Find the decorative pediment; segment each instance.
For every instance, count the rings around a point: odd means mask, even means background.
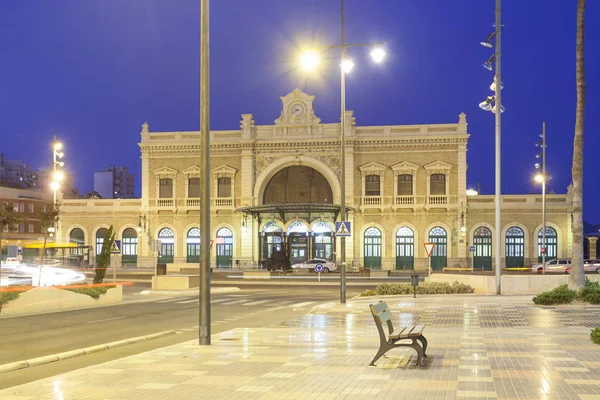
[[[452,166],[449,164],[440,161],[436,161],[431,163],[424,166],[425,170],[430,174],[435,173],[446,173],[450,170]]]
[[[309,95],[296,88],[292,92],[285,96],[280,97],[283,106],[280,117],[274,121],[276,125],[296,125],[319,124],[321,120],[314,115],[313,103],[315,96]]]
[[[158,176],[169,175],[176,175],[178,171],[174,169],[167,166],[163,166],[153,171],[154,174]]]
[[[409,173],[414,174],[418,168],[418,166],[409,162],[405,161],[403,161],[391,167],[395,174],[403,173]]]
[[[384,170],[385,170],[386,166],[380,164],[375,162],[370,162],[359,167],[359,170],[364,174],[375,174],[379,175],[383,174]]]
[[[199,166],[195,165],[192,166],[187,168],[182,171],[184,174],[189,175],[200,175],[201,171],[201,169]]]
[[[213,169],[212,172],[213,175],[218,177],[219,176],[230,176],[228,177],[234,176],[237,171],[237,170],[233,168],[226,165],[222,165],[218,167]]]

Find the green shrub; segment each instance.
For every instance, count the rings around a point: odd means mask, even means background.
[[[597,327],[591,331],[591,333],[590,337],[593,343],[600,344],[600,327]]]
[[[21,292],[13,291],[9,291],[11,292],[0,292],[0,309],[1,311],[3,305],[15,300],[18,298]]]
[[[550,291],[541,293],[533,298],[533,302],[538,305],[566,304],[570,303],[577,298],[577,292],[574,290],[568,289],[568,286],[565,284],[557,287]]]
[[[451,284],[444,282],[431,282],[421,283],[417,286],[416,291],[419,294],[452,294],[473,293],[474,289],[470,286],[456,281]],[[406,295],[413,294],[413,287],[407,283],[386,283],[378,285],[374,290],[362,291],[361,296],[388,295]]]
[[[586,277],[586,282],[584,288],[579,292],[579,297],[582,301],[593,304],[600,304],[600,283],[587,280]]]
[[[115,285],[111,285],[109,286],[100,286],[96,287],[96,286],[80,288],[66,288],[65,290],[71,291],[77,293],[87,295],[95,299],[99,299],[100,296],[104,294],[110,289],[115,287]]]

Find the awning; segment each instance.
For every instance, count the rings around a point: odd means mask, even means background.
[[[289,215],[292,219],[298,216],[306,216],[307,222],[312,220],[311,215],[330,214],[336,221],[341,208],[341,205],[313,203],[288,203],[284,204],[273,204],[254,206],[240,207],[234,211],[252,215],[255,218],[260,222],[261,218],[261,215],[270,214],[277,214],[285,224],[287,221]],[[346,207],[346,212],[350,211],[350,208]],[[288,214],[294,214],[291,216]]]

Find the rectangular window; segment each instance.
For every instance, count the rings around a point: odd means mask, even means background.
[[[24,233],[25,231],[25,224],[21,224],[23,223],[19,224],[19,233]]]
[[[29,224],[28,227],[28,232],[30,233],[34,233],[34,226],[33,224]]]
[[[435,196],[446,195],[446,174],[432,174],[430,177],[430,195]]]
[[[159,198],[173,198],[173,190],[172,179],[168,178],[164,178],[159,180]]]
[[[222,178],[218,178],[218,197],[223,198],[228,198],[232,197],[231,184],[231,178],[225,177],[220,177]]]
[[[28,211],[29,213],[33,213],[34,211],[34,205],[33,203],[29,203],[28,206]]]
[[[378,175],[367,175],[365,181],[365,196],[380,196],[380,176]]]
[[[45,212],[43,213],[47,212],[47,206],[44,204],[42,208],[42,212]]]
[[[188,198],[199,198],[200,196],[200,178],[189,178],[188,183]]]
[[[409,174],[403,174],[398,176],[397,189],[397,195],[402,196],[413,196],[413,176]]]
[[[23,203],[18,203],[18,211],[22,213],[24,212],[25,208],[25,204]]]

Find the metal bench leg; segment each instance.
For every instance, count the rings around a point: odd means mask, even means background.
[[[417,363],[421,366],[423,366],[422,360],[424,355],[424,353],[423,349],[417,342],[415,338],[412,339],[412,344],[410,345],[409,346],[416,350],[418,355],[418,359]]]
[[[416,339],[419,339],[422,345],[423,351],[424,358],[425,357],[427,357],[426,351],[428,343],[426,339],[422,334],[421,336]]]
[[[387,351],[391,349],[392,347],[381,345],[377,353],[372,361],[369,365],[370,366],[375,366],[375,362],[384,355]]]

